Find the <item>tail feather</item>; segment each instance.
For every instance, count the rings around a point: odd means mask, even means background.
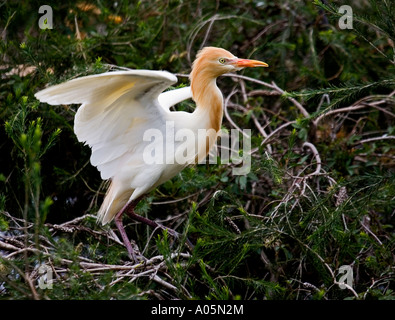
[[[116,215],[126,204],[129,201],[130,197],[134,191],[133,189],[125,190],[120,191],[116,184],[112,182],[108,190],[101,206],[99,210],[97,215],[98,215],[97,219],[100,224],[100,222],[104,225],[112,221]]]

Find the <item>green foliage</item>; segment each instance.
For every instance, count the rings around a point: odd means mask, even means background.
[[[1,6],[0,81],[0,299],[359,299],[394,300],[394,195],[394,133],[395,9],[390,1],[372,0],[359,3],[351,1],[255,1],[227,0],[223,1],[118,1],[111,3],[96,1],[46,1],[53,9],[54,29],[39,30],[38,1],[6,1]],[[94,218],[108,186],[89,162],[90,149],[77,141],[73,132],[73,119],[78,106],[50,106],[37,102],[33,94],[46,87],[69,79],[119,68],[156,69],[187,75],[197,51],[207,45],[225,47],[237,56],[267,61],[270,68],[240,71],[243,78],[220,77],[218,83],[227,103],[223,124],[226,129],[251,129],[251,172],[237,177],[231,173],[237,162],[198,165],[189,167],[159,187],[139,203],[136,211],[178,231],[181,235],[175,240],[167,231],[153,230],[125,219],[126,230],[147,260],[144,264],[131,265],[113,225],[99,226]],[[338,28],[339,6],[350,4],[353,10],[353,30]],[[339,267],[352,266],[355,280],[351,289],[339,288]],[[53,286],[40,288],[41,264],[52,270]],[[193,112],[195,103],[187,101],[177,106],[177,110]],[[179,86],[188,85],[187,77],[179,77]],[[187,237],[195,246],[187,250]]]

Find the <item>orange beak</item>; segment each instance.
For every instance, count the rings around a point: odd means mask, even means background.
[[[242,59],[235,59],[230,63],[232,64],[238,68],[253,67],[268,67],[270,66],[266,63],[261,61],[256,60]]]

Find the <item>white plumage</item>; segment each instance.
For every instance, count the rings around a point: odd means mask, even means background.
[[[99,211],[98,218],[104,224],[110,221],[126,202],[137,198],[175,175],[188,164],[180,164],[166,165],[165,158],[162,164],[145,164],[143,157],[144,149],[155,141],[143,141],[144,131],[151,129],[160,130],[166,138],[166,123],[174,123],[174,131],[184,128],[190,123],[191,130],[198,127],[196,121],[191,119],[191,113],[181,112],[170,112],[170,107],[192,96],[190,87],[161,92],[178,81],[174,75],[165,71],[133,70],[111,72],[79,78],[48,88],[36,93],[36,98],[51,105],[68,104],[82,104],[75,115],[74,130],[79,141],[84,142],[92,148],[91,163],[98,168],[103,179],[112,179],[112,184],[108,192],[107,198]],[[158,150],[166,148],[164,144],[162,148],[158,145]],[[167,158],[167,163],[172,162]]]

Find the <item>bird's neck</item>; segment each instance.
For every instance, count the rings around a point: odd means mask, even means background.
[[[217,132],[220,130],[222,121],[223,113],[223,97],[221,92],[218,88],[216,84],[216,77],[211,76],[206,74],[203,72],[194,76],[191,80],[191,84],[192,96],[196,103],[196,107],[195,114],[202,114],[203,117],[208,120],[207,124],[205,125],[205,129],[213,129]]]

